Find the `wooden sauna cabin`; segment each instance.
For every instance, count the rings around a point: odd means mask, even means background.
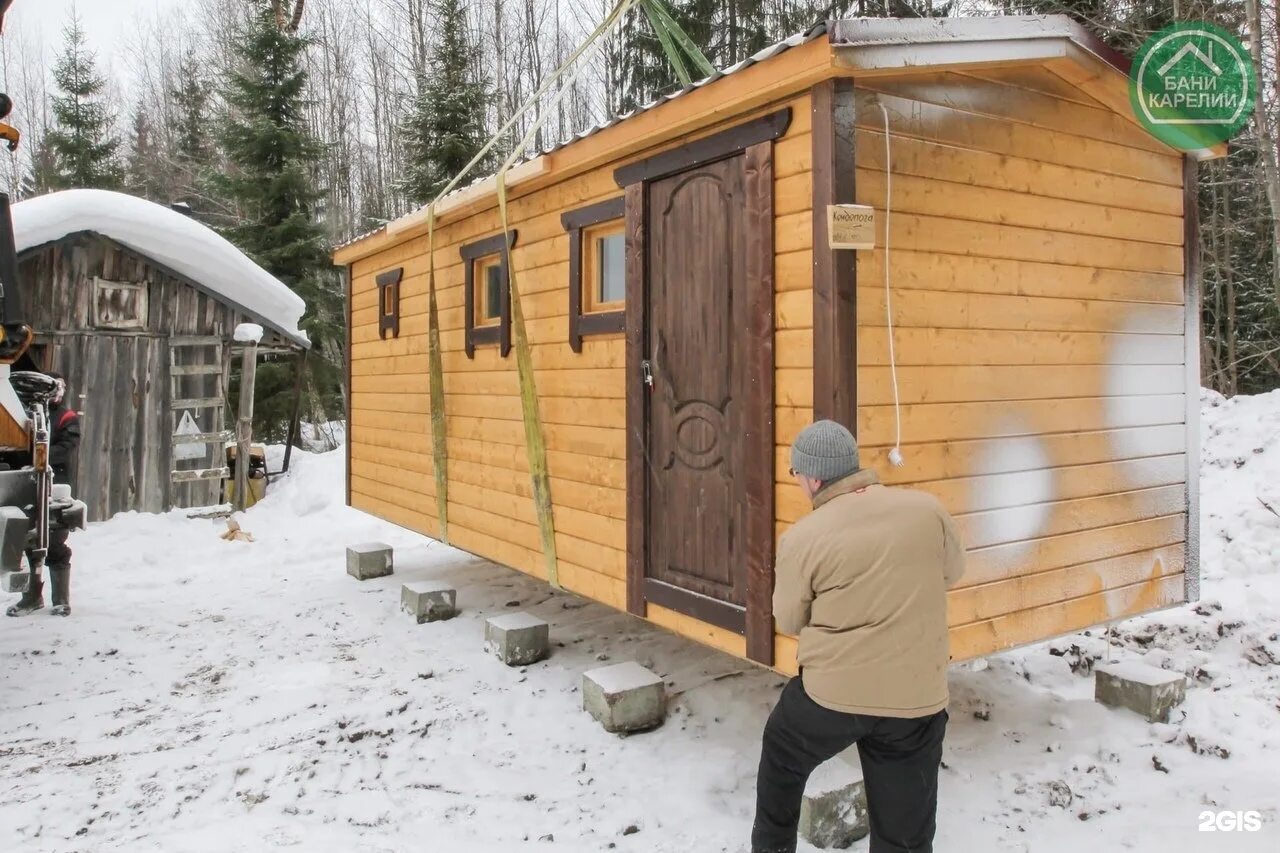
[[[183,213],[136,197],[99,190],[70,190],[24,200],[12,206],[21,309],[16,313],[36,331],[27,368],[62,372],[68,381],[68,405],[80,411],[82,437],[73,475],[75,494],[87,504],[89,520],[102,520],[122,511],[160,512],[176,507],[203,507],[219,503],[226,462],[223,453],[233,412],[227,403],[236,325],[248,322],[265,327],[260,353],[280,358],[305,352],[310,342],[297,325],[306,306],[298,296],[216,233]]]
[[[778,44],[692,88],[597,127],[526,161],[509,172],[509,232],[504,236],[491,179],[442,199],[433,232],[439,379],[432,379],[428,218],[416,212],[335,250],[350,286],[349,504],[784,673],[795,671],[795,639],[775,634],[770,611],[775,537],[810,509],[788,472],[788,444],[814,418],[834,418],[857,430],[864,460],[888,481],[934,492],[957,518],[968,552],[967,574],[948,599],[953,658],[963,660],[1197,598],[1198,412],[1196,162],[1224,150],[1183,155],[1144,132],[1129,110],[1125,59],[1065,17],[839,21]],[[827,206],[850,203],[875,207],[874,249],[830,249]],[[533,372],[539,431],[526,432],[507,268],[515,272]],[[904,466],[889,465],[896,427],[884,276],[889,263]],[[540,515],[526,436],[544,441],[551,518]],[[886,172],[886,113],[892,169]],[[432,413],[433,382],[443,404]]]

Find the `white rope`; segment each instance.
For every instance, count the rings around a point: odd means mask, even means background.
[[[889,119],[885,106],[882,102],[878,104],[884,118],[886,191],[885,204],[884,254],[883,261],[887,331],[895,416],[895,441],[889,455],[890,462],[896,467],[905,464],[901,449],[901,411],[897,373],[891,294],[890,254],[892,173]]]

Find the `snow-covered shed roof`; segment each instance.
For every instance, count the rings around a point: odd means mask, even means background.
[[[306,306],[299,296],[212,229],[182,213],[144,199],[106,190],[74,189],[32,198],[11,206],[16,250],[20,254],[79,232],[93,232],[125,246],[186,279],[220,301],[229,304],[301,346],[310,347],[309,337],[298,326]]]

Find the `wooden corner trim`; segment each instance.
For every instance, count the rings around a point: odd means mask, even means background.
[[[791,108],[787,107],[753,120],[616,169],[614,173],[615,181],[622,187],[667,176],[701,164],[725,158],[761,142],[774,140],[785,134],[791,122]]]
[[[505,358],[511,350],[511,325],[510,288],[504,288],[500,295],[500,312],[499,323],[495,326],[475,327],[475,297],[474,260],[500,252],[500,264],[504,277],[509,276],[510,252],[517,242],[518,233],[515,228],[505,233],[501,233],[461,246],[459,251],[464,263],[464,349],[467,357],[473,359],[476,345],[498,344],[501,357]]]
[[[394,339],[399,337],[400,303],[400,286],[403,276],[403,267],[380,272],[375,279],[378,290],[379,337],[385,340],[389,331]]]
[[[853,203],[856,199],[854,136],[854,81],[850,78],[834,78],[812,87],[812,166],[813,170],[812,233],[813,259],[813,418],[835,420],[857,434],[857,377],[855,360],[857,319],[856,310],[856,251],[826,249],[828,242],[826,209],[829,204]]]
[[[1200,501],[1199,488],[1200,466],[1200,402],[1201,370],[1200,335],[1201,313],[1201,273],[1198,180],[1198,164],[1194,155],[1185,155],[1183,159],[1184,247],[1185,389],[1186,525],[1185,530],[1184,597],[1187,602],[1200,600]]]
[[[743,452],[749,462],[743,475],[746,495],[745,542],[747,576],[745,622],[747,658],[770,667],[774,661],[774,621],[772,611],[775,552],[775,486],[774,482],[775,414],[774,302],[775,298],[774,252],[773,141],[764,141],[748,148],[745,153],[746,259],[748,329],[744,331],[749,375],[756,378],[748,387]]]
[[[344,364],[345,384],[344,388],[345,424],[344,450],[346,466],[345,477],[345,503],[350,507],[352,494],[352,423],[351,410],[352,388],[352,293],[353,288],[351,266],[342,267],[345,294],[344,319],[346,342],[344,349]]]
[[[647,558],[645,541],[647,476],[645,464],[646,442],[644,426],[647,414],[647,389],[641,378],[641,362],[644,350],[645,294],[645,194],[643,182],[626,186],[625,197],[626,318],[625,322],[626,470],[627,611],[636,616],[645,617],[644,575]]]

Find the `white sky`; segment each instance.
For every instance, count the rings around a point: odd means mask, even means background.
[[[180,7],[190,0],[15,0],[5,18],[5,32],[20,32],[33,39],[40,39],[53,56],[62,42],[62,30],[74,5],[80,17],[90,43],[105,66],[112,63],[117,48],[133,30],[139,20],[153,17],[156,10],[166,11]]]

